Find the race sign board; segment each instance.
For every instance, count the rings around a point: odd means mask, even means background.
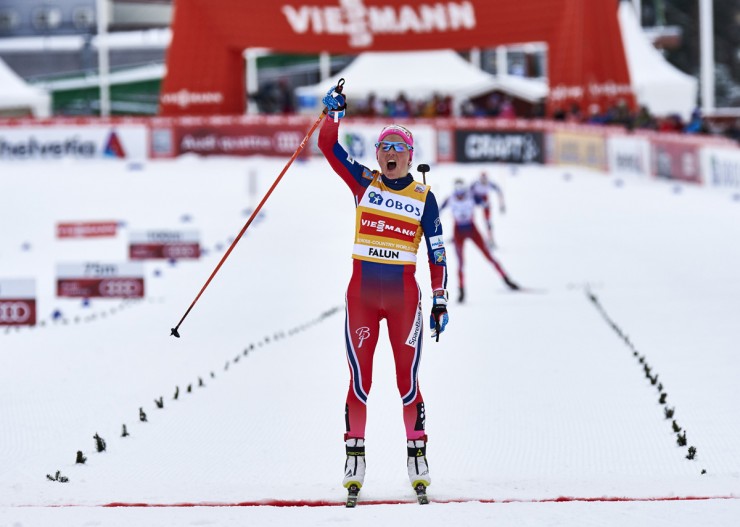
[[[68,222],[58,223],[56,227],[56,232],[57,238],[80,238],[103,237],[115,237],[117,232],[118,222],[114,221],[93,221],[89,222]]]
[[[0,326],[18,326],[23,325],[32,326],[36,324],[36,314],[35,281],[32,279],[0,279]]]
[[[83,263],[69,263],[57,264],[57,297],[91,298],[95,297],[110,298],[143,298],[145,293],[144,270],[143,263],[139,262],[107,263],[91,262]]]
[[[130,235],[129,250],[129,258],[133,260],[154,259],[196,259],[200,257],[199,231],[149,230],[151,231],[132,231]]]

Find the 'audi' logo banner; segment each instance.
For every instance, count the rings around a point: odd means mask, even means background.
[[[36,304],[35,300],[29,299],[0,299],[0,326],[14,326],[25,325],[32,326],[36,324]]]
[[[130,235],[129,256],[130,260],[161,259],[198,259],[200,255],[199,231],[166,231],[162,230],[152,231],[132,231]]]
[[[83,262],[79,263],[63,263],[57,264],[57,297],[91,298],[96,297],[111,298],[141,298],[145,297],[144,267],[142,262],[121,262],[117,263],[105,262]]]
[[[455,134],[455,145],[456,161],[465,163],[482,162],[496,162],[520,164],[531,163],[545,164],[544,151],[544,136],[542,132],[536,132],[468,130],[457,130]]]
[[[143,298],[145,290],[144,285],[144,279],[139,277],[114,277],[116,278],[94,279],[75,278],[57,279],[57,296],[62,297],[91,298]]]

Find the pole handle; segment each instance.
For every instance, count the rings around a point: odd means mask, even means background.
[[[430,168],[428,164],[419,164],[417,167],[417,171],[421,172],[423,177],[423,181],[425,185],[426,183],[426,173],[430,171]]]

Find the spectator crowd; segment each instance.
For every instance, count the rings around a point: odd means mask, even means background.
[[[457,114],[465,117],[547,119],[544,103],[530,103],[514,99],[508,95],[495,92],[485,96],[463,101],[457,113],[454,108],[453,97],[437,93],[426,99],[412,99],[402,92],[395,99],[383,99],[371,93],[366,99],[349,99],[353,115],[369,117],[416,118],[449,117]],[[549,118],[558,121],[585,124],[623,126],[630,130],[642,129],[663,132],[725,136],[740,142],[740,116],[722,121],[704,118],[700,110],[695,109],[689,119],[685,120],[678,114],[656,117],[644,106],[633,112],[623,99],[612,106],[603,109],[594,103],[585,110],[575,103],[567,108],[557,108]],[[275,83],[253,97],[261,113],[275,113],[290,114],[295,112],[292,90],[284,83]]]

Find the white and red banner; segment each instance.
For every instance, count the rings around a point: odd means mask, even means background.
[[[200,239],[198,231],[192,230],[186,231],[164,230],[151,230],[147,231],[132,231],[130,235],[129,248],[129,258],[133,260],[158,259],[196,259],[200,257]]]
[[[109,237],[115,237],[117,233],[118,222],[114,221],[91,221],[87,222],[61,222],[56,225],[56,236],[61,239],[70,238],[86,238]]]
[[[637,137],[622,135],[613,135],[607,137],[607,142],[608,170],[612,173],[619,176],[629,176],[634,175],[641,176],[645,176],[649,175],[651,170],[650,155],[651,150],[649,140],[644,137]]]
[[[32,326],[36,324],[36,312],[35,281],[32,279],[0,279],[0,326],[18,326],[23,325]]]
[[[703,147],[700,154],[702,173],[704,184],[716,188],[730,190],[740,191],[740,148],[722,147]]]
[[[144,265],[140,262],[104,263],[100,262],[85,262],[83,263],[65,263],[57,265],[57,297],[96,298],[143,298],[145,294]]]

